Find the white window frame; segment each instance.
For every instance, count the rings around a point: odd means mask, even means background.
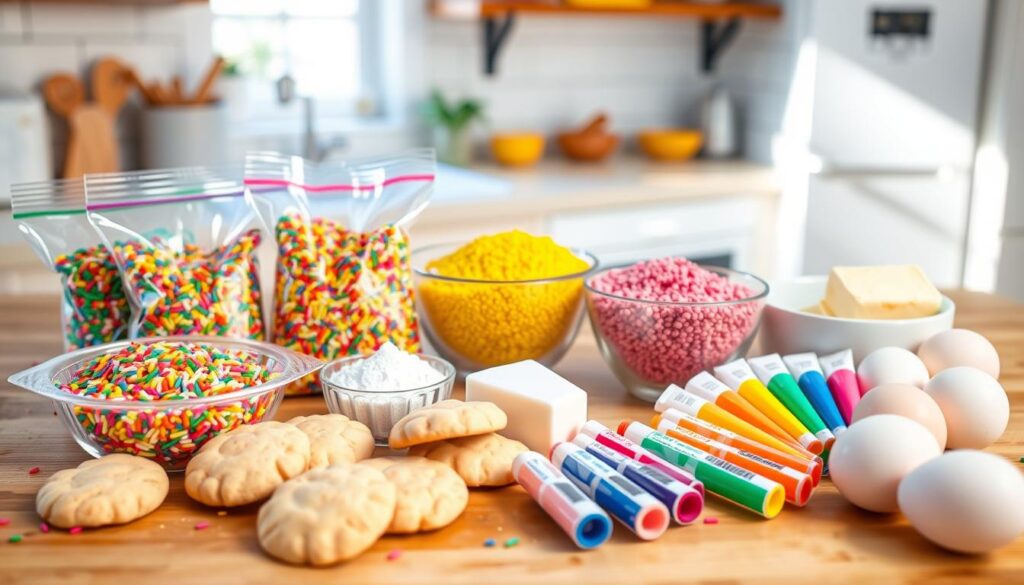
[[[402,37],[394,33],[402,28],[404,0],[360,0],[355,21],[359,29],[360,82],[362,90],[373,94],[360,96],[351,105],[351,110],[344,114],[321,114],[323,101],[314,97],[315,127],[317,134],[328,134],[367,130],[392,130],[405,123],[400,85],[397,81],[401,76],[404,65],[403,52],[387,45]],[[269,136],[300,135],[303,130],[303,106],[301,98],[289,104],[278,106],[279,115],[269,117],[251,116],[238,131],[244,136]],[[254,19],[280,18],[285,19],[309,17],[271,16],[252,16],[212,13],[213,19],[223,18]],[[372,100],[373,110],[372,114],[360,114],[359,100]],[[389,62],[383,63],[386,55]]]

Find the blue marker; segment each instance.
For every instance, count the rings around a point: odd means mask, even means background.
[[[653,466],[642,463],[625,456],[611,448],[598,442],[595,438],[579,432],[573,442],[618,472],[663,503],[667,507],[676,523],[686,525],[693,523],[703,510],[703,496],[696,489],[673,478]]]
[[[846,430],[847,426],[833,398],[816,354],[812,353],[801,353],[783,357],[784,363],[815,410],[836,437]]]
[[[668,527],[670,515],[666,506],[617,471],[613,469],[592,454],[572,443],[563,442],[556,445],[551,454],[551,461],[570,481],[611,515],[644,540],[653,540],[662,535]]]

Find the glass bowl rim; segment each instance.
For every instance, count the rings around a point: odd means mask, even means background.
[[[350,394],[392,396],[427,391],[442,386],[453,383],[457,373],[455,366],[444,358],[423,353],[415,353],[417,357],[430,363],[436,370],[438,365],[445,368],[438,373],[445,375],[441,380],[423,386],[405,389],[393,390],[379,390],[352,388],[330,381],[330,373],[352,363],[368,359],[373,354],[356,355],[339,358],[327,363],[321,370],[320,385],[324,391],[352,393]],[[328,368],[332,369],[326,377],[324,373]]]
[[[269,342],[248,339],[212,336],[161,336],[122,340],[83,348],[56,356],[39,364],[11,375],[7,382],[32,392],[59,402],[98,409],[115,410],[177,410],[237,401],[269,393],[321,369],[325,362]],[[53,383],[53,374],[76,364],[82,364],[104,353],[115,351],[133,343],[151,344],[159,342],[202,343],[248,351],[263,357],[269,357],[283,364],[285,368],[278,377],[263,383],[218,395],[177,400],[106,400],[77,395],[62,390]],[[42,382],[44,375],[48,385]]]
[[[751,279],[761,286],[761,291],[753,296],[741,299],[735,299],[720,301],[667,301],[648,299],[639,299],[598,290],[592,286],[591,281],[595,278],[609,271],[628,267],[637,264],[633,263],[605,267],[591,274],[584,282],[584,288],[590,293],[608,298],[641,304],[675,307],[707,307],[736,305],[765,300],[769,294],[770,286],[767,281],[752,273],[719,266],[696,264],[702,268],[727,277],[736,276]]]
[[[543,284],[584,278],[599,268],[600,264],[599,260],[595,255],[584,249],[580,248],[563,246],[569,250],[578,258],[588,262],[588,267],[584,270],[573,273],[551,277],[516,280],[498,280],[476,279],[441,275],[419,268],[413,260],[412,265],[413,272],[418,276],[434,280],[454,283],[475,284],[505,285],[518,284]],[[428,245],[414,250],[411,255],[411,259],[430,251],[435,251],[442,248],[463,246],[469,242],[448,242]]]

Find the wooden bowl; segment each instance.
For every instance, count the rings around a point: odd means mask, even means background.
[[[557,141],[559,146],[567,157],[573,160],[591,162],[601,161],[611,154],[618,145],[619,139],[617,135],[600,132],[570,132],[558,134]]]
[[[662,161],[679,161],[691,159],[698,153],[702,145],[703,137],[702,132],[695,130],[683,130],[659,129],[657,130],[645,130],[638,133],[637,141],[644,153],[652,159]]]
[[[536,163],[543,155],[545,143],[545,137],[539,133],[525,132],[521,133],[496,133],[492,135],[490,145],[492,154],[496,161],[503,165],[513,167],[528,167]]]

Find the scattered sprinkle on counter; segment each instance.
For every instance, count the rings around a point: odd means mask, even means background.
[[[484,541],[483,546],[486,547],[493,547],[497,545],[496,540],[492,538],[489,538]]]
[[[520,542],[520,537],[512,537],[507,539],[504,544],[505,548],[511,548],[517,546]]]
[[[84,529],[80,526],[75,526],[69,529],[69,533],[72,535],[76,535],[80,534],[83,530]]]
[[[153,402],[200,398],[220,395],[264,383],[277,376],[265,368],[254,354],[243,350],[223,349],[204,343],[167,342],[139,343],[133,342],[118,350],[98,356],[85,364],[60,389],[71,394],[99,400]],[[243,399],[221,406],[209,405],[178,409],[128,410],[75,406],[74,415],[82,426],[108,453],[116,452],[145,457],[170,467],[183,466],[190,456],[212,436],[248,423],[261,421],[274,397],[269,393],[259,397]]]
[[[4,517],[0,517],[0,526],[4,526],[9,525],[11,521],[10,518]]]
[[[28,470],[28,474],[30,475],[34,475],[39,473],[40,471],[40,467],[36,466],[34,466]]]
[[[208,528],[210,526],[209,522],[206,521],[202,521],[195,524],[194,529],[198,531],[204,530]]]
[[[45,522],[43,522],[39,524],[39,529],[41,533],[49,533],[50,529],[49,525]]]
[[[386,557],[388,561],[394,561],[400,558],[403,552],[399,549],[394,549],[389,552]]]
[[[11,535],[8,540],[11,543],[18,543],[22,541],[23,537],[19,534],[14,534],[16,535]]]
[[[704,524],[712,525],[717,524],[719,523],[719,519],[716,517],[705,517],[703,521]]]

